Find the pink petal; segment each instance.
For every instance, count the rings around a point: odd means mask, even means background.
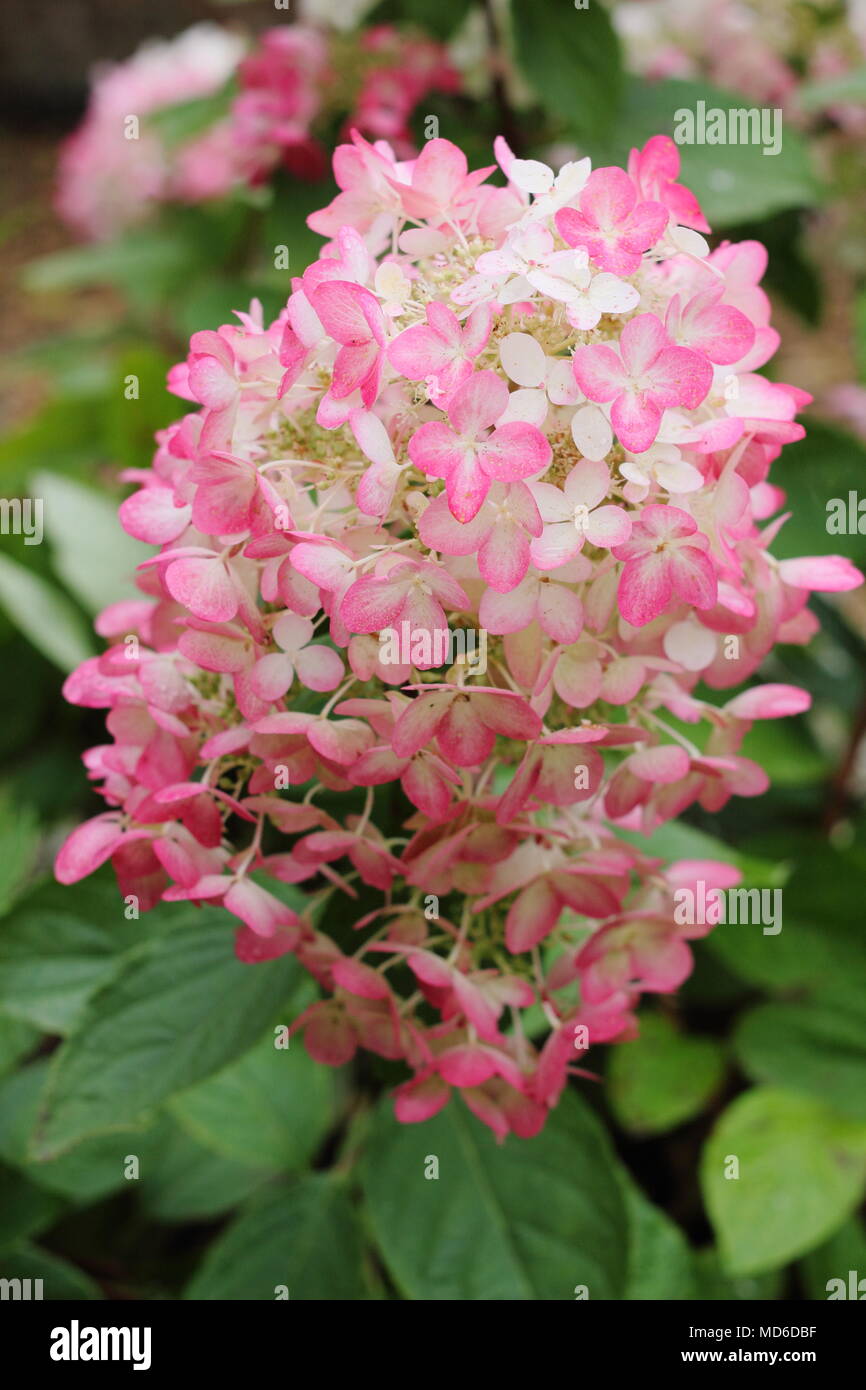
[[[623,616],[633,626],[638,627],[646,625],[667,608],[671,600],[673,589],[670,570],[663,553],[651,553],[630,561],[626,564],[620,579],[617,595],[619,608]]]
[[[500,525],[491,527],[479,551],[478,563],[481,576],[499,593],[507,593],[515,588],[523,580],[530,563],[530,543],[526,531],[512,522],[503,521]]]
[[[189,524],[191,509],[190,505],[176,506],[172,488],[155,486],[142,488],[124,501],[119,510],[121,523],[128,534],[149,544],[161,545],[175,540]]]
[[[515,421],[497,428],[487,440],[478,445],[477,456],[481,467],[488,477],[503,481],[518,480],[532,475],[547,467],[552,456],[552,451],[549,441],[536,426]]]
[[[459,435],[468,439],[475,439],[484,430],[495,424],[508,404],[508,386],[496,372],[486,369],[475,373],[457,390],[449,403],[448,412],[450,421]]]
[[[173,561],[166,569],[165,582],[170,594],[196,617],[207,621],[219,623],[230,621],[238,611],[238,595],[225,566],[220,559],[187,558]]]
[[[662,411],[649,394],[644,392],[638,394],[624,393],[618,396],[612,406],[611,421],[621,444],[632,453],[642,453],[652,445],[658,433],[662,417]]]
[[[599,402],[611,401],[621,392],[627,379],[622,362],[612,348],[604,344],[594,344],[576,348],[572,358],[572,368],[575,379],[580,389],[589,399]]]
[[[726,712],[740,719],[757,719],[776,718],[798,714],[810,708],[812,696],[806,691],[794,686],[782,684],[765,684],[750,688],[734,698],[726,706]]]
[[[863,575],[847,558],[835,555],[807,557],[780,561],[779,572],[784,583],[793,587],[823,592],[835,592],[851,590],[863,583]]]
[[[403,712],[395,725],[392,737],[392,749],[399,758],[409,758],[428,743],[451,702],[453,696],[447,691],[439,691],[417,696]]]
[[[253,931],[262,936],[272,936],[279,928],[300,926],[300,920],[294,912],[260,886],[245,878],[233,884],[227,891],[223,900],[224,906],[247,925]]]

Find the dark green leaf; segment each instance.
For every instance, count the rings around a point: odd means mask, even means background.
[[[93,997],[78,1029],[53,1059],[42,1119],[34,1138],[35,1154],[52,1158],[86,1137],[119,1128],[138,1120],[148,1109],[211,1074],[249,1049],[268,1027],[275,1011],[287,998],[297,978],[297,964],[289,957],[252,966],[241,964],[233,954],[233,933],[221,910],[203,910],[196,924],[146,942],[125,960],[120,973]]]
[[[572,0],[548,0],[541,6],[534,0],[511,0],[513,36],[518,65],[549,115],[580,139],[600,140],[608,137],[617,119],[623,91],[623,77],[619,43],[603,5],[595,3],[578,10]]]
[[[405,1296],[412,1299],[474,1301],[573,1300],[577,1286],[586,1286],[591,1299],[622,1298],[626,1279],[627,1220],[610,1147],[597,1121],[577,1096],[567,1093],[540,1135],[528,1141],[511,1137],[499,1146],[490,1131],[455,1102],[423,1126],[399,1125],[388,1104],[380,1110],[363,1163],[363,1182],[374,1233],[391,1275]],[[436,1159],[439,1178],[427,1177]]]
[[[267,1194],[239,1216],[211,1247],[183,1297],[192,1300],[275,1300],[285,1288],[291,1301],[361,1301],[368,1295],[362,1274],[360,1237],[357,1224],[343,1187],[324,1175],[311,1175],[286,1188]]]

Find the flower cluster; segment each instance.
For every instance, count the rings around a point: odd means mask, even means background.
[[[361,1047],[409,1067],[395,1104],[402,1121],[431,1117],[455,1089],[497,1135],[536,1133],[589,1045],[634,1036],[641,993],[674,991],[691,970],[690,940],[709,927],[676,923],[675,892],[700,882],[723,889],[739,879],[727,863],[662,860],[642,838],[694,805],[715,813],[733,796],[761,795],[768,778],[739,748],[753,721],[802,712],[809,696],[791,685],[757,684],[728,699],[713,693],[743,684],[777,642],[805,644],[815,630],[808,591],[854,588],[862,576],[840,556],[777,561],[770,552],[785,495],[766,476],[783,445],[804,433],[793,417],[808,396],[757,373],[778,346],[761,280],[767,256],[755,241],[708,248],[699,204],[679,182],[676,146],[657,135],[621,169],[571,162],[557,173],[495,142],[504,185],[439,138],[409,162],[356,133],[334,156],[339,195],[309,222],[329,239],[270,325],[255,304],[234,325],[195,334],[169,385],[192,409],[160,436],[154,464],[120,508],[125,530],[159,549],[140,569],[141,599],[114,604],[97,622],[110,647],[67,679],[68,700],[108,710],[109,741],[84,758],[111,809],[72,832],[55,870],[69,884],[111,859],[123,892],[141,901],[220,902],[238,921],[236,953],[250,964],[293,951],[324,991],[296,1023],[316,1059],[342,1064]],[[324,903],[360,894],[355,933],[337,944]],[[473,635],[484,637],[485,670],[452,653]],[[286,905],[286,883],[311,890],[302,916]]]
[[[348,39],[305,24],[267,30],[248,51],[244,40],[217,25],[202,23],[167,42],[148,42],[129,60],[96,73],[86,118],[62,148],[56,203],[63,220],[88,239],[105,240],[141,220],[159,203],[198,203],[221,197],[235,187],[259,184],[280,166],[303,178],[321,178],[328,167],[324,150],[315,128],[339,112],[351,112],[350,123],[371,138],[387,138],[401,155],[414,153],[409,118],[429,91],[456,92],[460,81],[440,44],[381,25]],[[201,98],[214,98],[214,111],[204,110],[205,127],[182,139],[170,138],[158,119],[161,112]]]

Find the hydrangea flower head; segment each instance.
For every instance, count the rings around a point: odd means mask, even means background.
[[[770,552],[784,495],[766,477],[782,446],[804,433],[793,417],[808,396],[757,373],[776,345],[759,281],[765,260],[755,242],[708,251],[698,204],[679,183],[676,146],[658,136],[621,171],[574,164],[557,174],[496,144],[504,185],[437,138],[413,161],[357,134],[335,156],[339,195],[309,220],[329,238],[271,325],[255,305],[234,324],[196,335],[170,383],[191,410],[160,435],[153,466],[120,509],[126,530],[158,548],[140,569],[141,600],[112,606],[97,624],[110,647],[68,678],[69,701],[108,709],[109,742],[85,756],[109,809],[73,833],[57,858],[57,877],[69,884],[111,859],[123,890],[147,908],[159,900],[220,903],[237,921],[237,955],[251,966],[293,952],[319,982],[323,997],[294,1022],[315,1058],[340,1065],[362,1047],[406,1066],[395,1109],[406,1123],[433,1116],[455,1092],[499,1136],[536,1134],[588,1047],[634,1036],[641,994],[676,990],[691,970],[690,940],[710,927],[677,923],[673,895],[684,882],[727,886],[738,879],[727,863],[664,862],[639,839],[696,805],[708,812],[766,789],[766,774],[739,749],[754,720],[802,713],[810,698],[793,686],[760,683],[726,701],[706,696],[751,678],[776,643],[810,640],[809,591],[851,589],[862,577],[840,556],[777,561]],[[355,927],[348,944],[328,932],[337,899]],[[307,892],[304,911],[286,905],[284,884]]]

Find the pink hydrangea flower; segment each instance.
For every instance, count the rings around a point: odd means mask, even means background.
[[[156,551],[138,567],[139,599],[111,604],[96,625],[108,647],[67,678],[66,699],[107,713],[108,738],[84,756],[107,810],[71,833],[56,862],[59,881],[70,884],[108,862],[145,911],[161,900],[211,903],[236,921],[235,952],[250,968],[293,952],[324,994],[293,1022],[315,1059],[340,1066],[362,1047],[405,1068],[394,1106],[403,1123],[423,1122],[458,1095],[499,1138],[537,1134],[579,1062],[574,1031],[586,1029],[591,1047],[636,1036],[641,995],[675,990],[691,970],[690,940],[714,925],[676,923],[676,886],[732,880],[727,866],[650,858],[638,840],[696,805],[713,815],[733,797],[761,796],[769,779],[740,749],[755,719],[798,716],[809,704],[807,692],[776,683],[742,688],[777,643],[805,644],[816,631],[808,594],[846,592],[863,578],[845,556],[773,557],[785,496],[767,476],[784,443],[799,436],[805,393],[759,374],[777,342],[760,282],[766,258],[755,242],[702,254],[699,238],[681,246],[675,226],[705,226],[665,136],[650,142],[625,172],[573,164],[558,174],[496,145],[509,186],[496,188],[449,141],[433,140],[416,160],[356,133],[334,158],[340,193],[310,221],[331,239],[270,325],[256,304],[233,325],[197,334],[169,381],[189,413],[159,435],[152,469],[131,471],[121,522]],[[256,109],[281,109],[271,79],[298,58],[297,37],[246,69]],[[334,895],[356,905],[359,879],[372,906],[357,909],[350,948],[330,934],[328,905]],[[369,86],[370,120],[388,124],[383,76]],[[308,907],[296,913],[280,902],[280,884],[303,885]],[[685,740],[658,713],[707,729],[702,742]],[[540,1004],[548,1035],[518,1026],[522,1012]],[[286,149],[302,114],[286,110]],[[554,236],[563,227],[576,246],[563,253]],[[706,700],[701,683],[732,698]]]
[[[508,390],[501,377],[488,370],[476,372],[450,398],[447,408],[449,424],[435,420],[421,425],[410,441],[409,454],[414,464],[429,476],[445,479],[449,508],[458,521],[468,523],[476,516],[494,481],[512,482],[538,473],[547,466],[552,452],[548,441],[536,426],[519,421],[498,424],[508,407]]]
[[[616,166],[594,170],[580,196],[578,209],[567,207],[560,210],[555,217],[557,230],[570,247],[583,247],[601,270],[628,276],[638,269],[643,253],[659,240],[668,223],[668,210],[663,204],[647,200],[639,201],[636,187],[630,176]]]
[[[657,436],[665,407],[679,406],[693,410],[704,400],[712,384],[712,369],[708,359],[702,352],[672,345],[660,320],[654,314],[644,314],[628,321],[623,330],[620,341],[620,354],[605,344],[593,344],[577,347],[573,357],[573,370],[578,385],[589,399],[599,402],[612,402],[611,422],[624,447],[637,454],[648,449]]]

